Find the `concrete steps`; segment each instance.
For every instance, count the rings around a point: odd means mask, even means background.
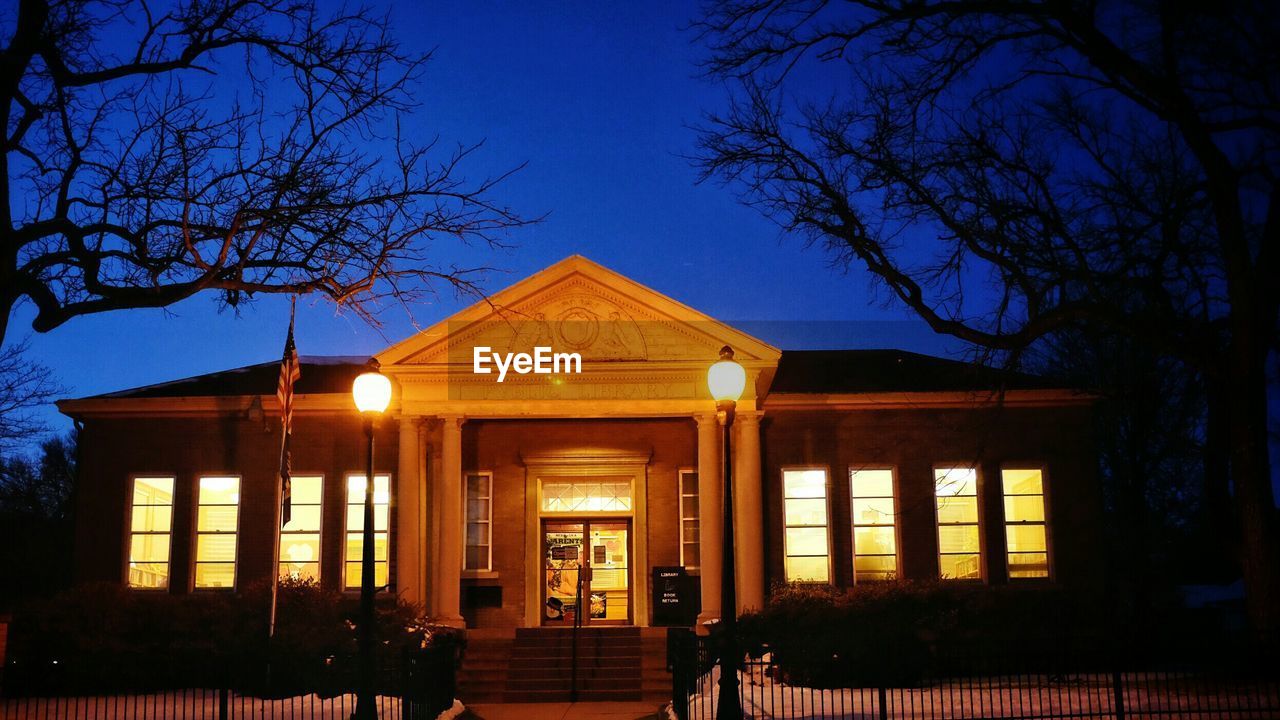
[[[490,631],[472,630],[467,633],[467,647],[458,677],[458,696],[465,703],[501,702],[506,688],[508,665],[514,640],[511,630],[501,631]]]
[[[576,662],[578,699],[585,701],[621,701],[642,699],[642,658],[640,629],[634,627],[581,628],[578,632]],[[521,628],[516,630],[507,677],[507,686],[503,697],[505,702],[564,702],[571,699],[575,662],[572,630],[557,628]]]
[[[641,628],[641,677],[642,699],[662,702],[671,700],[672,693],[672,678],[667,668],[666,628]]]
[[[469,630],[467,649],[458,679],[459,697],[465,703],[564,702],[569,701],[574,668],[572,630],[560,628],[521,628],[516,630]],[[666,634],[663,628],[613,627],[588,627],[579,630],[577,664],[577,694],[580,701],[648,701],[661,702],[671,699],[671,678],[666,669]]]

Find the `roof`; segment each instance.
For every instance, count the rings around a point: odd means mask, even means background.
[[[151,385],[93,396],[85,399],[103,399],[275,395],[280,369],[280,360],[267,362]],[[301,374],[294,387],[295,394],[349,393],[355,377],[366,368],[369,358],[364,356],[299,356]]]
[[[1046,389],[1062,387],[1043,378],[972,363],[929,356],[900,350],[881,349],[877,350],[839,350],[783,351],[775,378],[770,388],[770,393],[817,394],[845,394],[901,392],[952,392],[956,391]]]
[[[783,351],[770,393],[819,394],[904,392],[942,392],[1005,389],[1044,389],[1060,387],[1042,378],[964,362],[897,350],[823,350],[819,351]],[[229,370],[93,396],[98,399],[271,395],[275,393],[280,361],[271,361]],[[297,394],[348,393],[355,377],[366,368],[369,358],[361,356],[301,356],[301,376],[294,387]]]
[[[609,324],[618,325],[620,321],[669,321],[680,324],[686,340],[696,338],[690,348],[700,347],[712,359],[723,345],[732,346],[739,362],[749,366],[754,360],[774,365],[781,353],[778,348],[585,257],[575,253],[481,300],[377,354],[377,358],[390,375],[407,366],[419,365],[432,356],[448,355],[459,337],[468,344],[477,337],[469,331],[484,332],[484,328],[522,318],[538,323],[540,318],[565,318],[565,312],[575,313],[580,320],[598,316]],[[557,302],[583,298],[587,306],[567,307]],[[592,347],[578,348],[590,359]],[[680,345],[668,345],[666,351],[677,349]]]

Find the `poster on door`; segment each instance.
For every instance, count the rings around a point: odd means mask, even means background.
[[[547,531],[545,535],[546,552],[545,567],[547,594],[545,609],[545,616],[548,621],[571,623],[577,607],[577,585],[582,564],[582,532],[563,532]]]

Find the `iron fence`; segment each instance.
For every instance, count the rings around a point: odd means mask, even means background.
[[[208,679],[188,687],[120,690],[86,687],[83,673],[75,673],[76,681],[63,681],[68,676],[61,667],[23,668],[22,682],[14,682],[14,667],[7,668],[8,682],[0,675],[0,720],[235,720],[239,718],[263,720],[348,720],[356,707],[353,677],[349,675],[328,678],[322,691],[299,692],[236,689],[225,679],[233,674],[226,668],[210,668],[201,675]],[[375,699],[379,718],[405,720],[432,720],[454,705],[458,656],[450,646],[407,653],[400,664],[390,663],[379,668],[379,693]],[[339,664],[351,668],[352,662]]]
[[[1204,657],[1202,662],[1148,660],[1151,666],[1138,666],[1131,660],[1074,654],[1055,657],[1040,653],[1035,663],[1016,657],[969,656],[953,651],[937,656],[931,668],[909,683],[860,682],[854,677],[842,687],[813,688],[789,681],[788,668],[765,649],[759,657],[747,657],[739,676],[739,696],[745,717],[779,720],[855,719],[970,720],[997,718],[1004,720],[1070,720],[1092,718],[1123,720],[1186,718],[1194,720],[1280,719],[1280,684],[1273,658],[1242,657],[1233,649],[1222,646],[1218,657]],[[673,629],[668,636],[668,664],[673,676],[673,711],[678,720],[712,720],[715,716],[719,676],[714,640],[685,629]]]
[[[311,695],[272,699],[239,694],[224,688],[188,688],[154,693],[84,696],[30,696],[0,699],[0,718],[7,720],[146,720],[154,719],[227,720],[242,718],[293,720],[348,720],[355,708],[355,696],[350,694],[328,697]],[[435,718],[439,713],[413,713],[416,704],[395,696],[379,696],[377,704],[379,718]]]

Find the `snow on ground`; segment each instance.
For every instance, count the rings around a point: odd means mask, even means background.
[[[0,720],[72,720],[85,719],[180,718],[184,720],[219,720],[219,699],[216,690],[188,690],[144,695],[93,697],[34,698],[0,699]],[[233,694],[228,695],[228,717],[274,720],[349,720],[355,706],[355,694],[326,698],[310,695],[276,699],[263,699]],[[379,718],[400,720],[402,699],[392,696],[379,696],[377,701]],[[453,720],[465,711],[463,704],[455,699],[452,707],[438,716],[437,720]]]
[[[1073,718],[1115,718],[1116,705],[1111,675],[1080,675],[1053,681],[1044,676],[959,679],[917,688],[895,688],[886,690],[887,716],[893,718],[1010,718],[1051,717],[1065,720]],[[1274,685],[1269,689],[1252,686],[1216,686],[1194,681],[1184,676],[1163,676],[1158,680],[1140,673],[1124,675],[1124,717],[1133,720],[1174,717],[1195,720],[1272,717],[1280,715],[1280,698]],[[880,692],[874,688],[823,690],[792,686],[774,681],[758,669],[739,672],[744,716],[758,720],[859,720],[880,718]],[[689,699],[689,720],[710,720],[715,717],[719,674],[718,666],[700,680],[700,691]],[[669,720],[679,720],[673,706],[667,706]]]
[[[467,710],[461,701],[454,699],[452,707],[439,715],[436,720],[453,720],[459,717]]]

